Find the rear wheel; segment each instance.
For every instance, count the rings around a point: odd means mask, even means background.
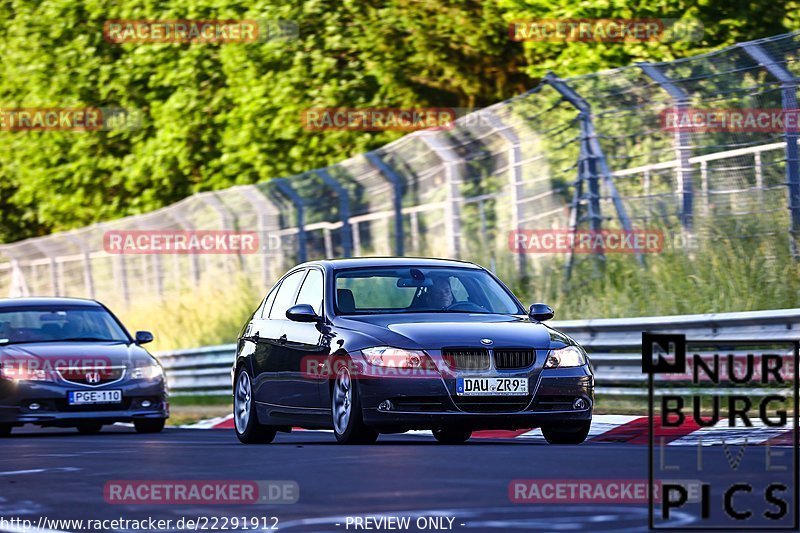
[[[82,434],[94,434],[99,433],[102,429],[103,425],[100,423],[95,423],[83,423],[77,426],[78,432]]]
[[[591,424],[591,420],[568,424],[542,426],[541,430],[548,443],[553,444],[579,444],[585,441],[588,435]]]
[[[335,438],[340,444],[372,444],[378,439],[378,432],[363,423],[363,419],[359,394],[357,385],[353,379],[347,364],[341,364],[338,369],[333,387],[331,404]]]
[[[251,379],[245,368],[241,368],[237,377],[234,393],[234,418],[236,435],[240,442],[247,444],[270,443],[275,439],[276,429],[259,423],[255,411]]]
[[[0,438],[2,438],[10,436],[12,431],[12,426],[9,424],[0,424]]]
[[[134,421],[134,426],[137,433],[158,433],[164,430],[166,419],[143,419]]]
[[[472,431],[453,428],[439,428],[433,430],[433,437],[441,444],[463,444],[471,437]]]

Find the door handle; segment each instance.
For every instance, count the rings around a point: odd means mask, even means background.
[[[281,344],[285,344],[287,341],[287,336],[288,335],[284,334],[280,337],[279,336],[278,342]]]

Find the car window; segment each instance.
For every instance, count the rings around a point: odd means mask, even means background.
[[[268,318],[270,311],[279,289],[280,283],[271,290],[271,291],[266,298],[261,309],[259,316],[262,318]]]
[[[297,299],[296,304],[307,304],[312,306],[317,315],[322,315],[323,289],[323,277],[322,272],[316,269],[310,269],[308,274],[302,286]]]
[[[37,307],[13,308],[0,311],[0,344],[67,341],[72,340],[88,340],[128,342],[127,335],[110,313],[103,308],[62,306],[45,307]]]
[[[278,290],[269,315],[269,319],[286,320],[286,312],[294,303],[297,289],[307,270],[303,269],[291,274],[283,280]]]
[[[469,298],[469,293],[461,280],[455,277],[450,277],[449,279],[451,287],[452,294],[456,301],[467,301]]]
[[[335,277],[337,313],[346,315],[350,314],[450,312],[518,314],[525,312],[507,291],[486,271],[472,268],[421,267],[413,268],[368,268],[348,269],[337,272]]]

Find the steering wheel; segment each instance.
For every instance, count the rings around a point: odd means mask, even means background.
[[[457,310],[469,311],[484,312],[488,311],[484,307],[469,301],[462,301],[460,302],[456,302],[450,305],[445,308],[446,311]]]

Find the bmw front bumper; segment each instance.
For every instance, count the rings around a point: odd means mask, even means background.
[[[545,370],[529,377],[529,389],[532,393],[526,396],[458,396],[455,392],[455,378],[360,379],[359,388],[365,424],[379,429],[401,431],[413,429],[426,429],[443,426],[459,426],[471,429],[516,429],[538,427],[544,424],[555,424],[591,420],[594,403],[594,378],[588,366]],[[517,378],[520,374],[506,373],[502,375]],[[575,405],[578,399],[584,400],[582,404]]]

